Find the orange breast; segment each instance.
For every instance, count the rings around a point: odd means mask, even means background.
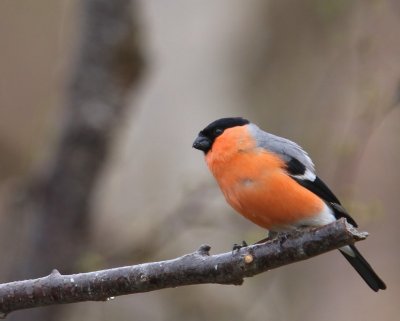
[[[214,143],[212,149],[206,156],[206,161],[218,183],[228,203],[237,211],[256,224],[267,229],[282,228],[293,225],[298,221],[317,215],[323,209],[324,203],[320,198],[300,185],[286,174],[284,162],[278,156],[263,149],[257,148],[247,131],[247,126],[241,126],[226,130]]]

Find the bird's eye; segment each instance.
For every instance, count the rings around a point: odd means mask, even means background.
[[[223,133],[223,129],[219,128],[216,128],[214,131],[215,136],[218,136],[222,134]]]

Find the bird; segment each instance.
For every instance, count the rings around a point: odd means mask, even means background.
[[[313,162],[306,151],[296,143],[290,140],[264,131],[248,120],[241,117],[230,117],[219,119],[212,122],[200,131],[193,144],[193,148],[203,151],[207,165],[217,182],[227,202],[239,213],[254,223],[272,232],[279,233],[305,227],[316,227],[325,225],[344,217],[355,228],[357,224],[326,184],[317,176]],[[354,245],[348,245],[339,249],[342,254],[374,292],[386,289],[386,285]]]

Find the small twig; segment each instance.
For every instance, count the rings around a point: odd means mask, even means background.
[[[17,310],[56,304],[62,304],[86,301],[105,301],[117,296],[158,290],[168,288],[189,285],[211,283],[241,285],[245,277],[250,277],[274,268],[307,259],[326,252],[366,238],[368,233],[357,231],[343,219],[328,225],[306,231],[296,231],[289,234],[281,235],[277,238],[262,244],[258,244],[246,247],[237,251],[214,255],[209,254],[210,246],[202,245],[196,252],[171,260],[136,265],[92,272],[69,275],[62,275],[56,270],[46,277],[30,280],[13,282],[0,285],[0,315],[4,317],[11,312]]]

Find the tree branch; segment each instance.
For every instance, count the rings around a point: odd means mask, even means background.
[[[328,225],[306,231],[295,231],[289,234],[280,235],[276,238],[265,243],[248,246],[237,251],[214,255],[209,254],[210,246],[202,245],[198,251],[172,260],[148,263],[92,272],[69,275],[62,275],[55,269],[50,275],[41,278],[0,284],[0,316],[5,318],[8,313],[17,310],[57,304],[62,304],[86,301],[105,301],[116,296],[145,292],[180,286],[210,283],[239,285],[243,283],[243,278],[253,276],[271,269],[310,258],[323,253],[366,238],[368,233],[357,231],[343,219]]]

